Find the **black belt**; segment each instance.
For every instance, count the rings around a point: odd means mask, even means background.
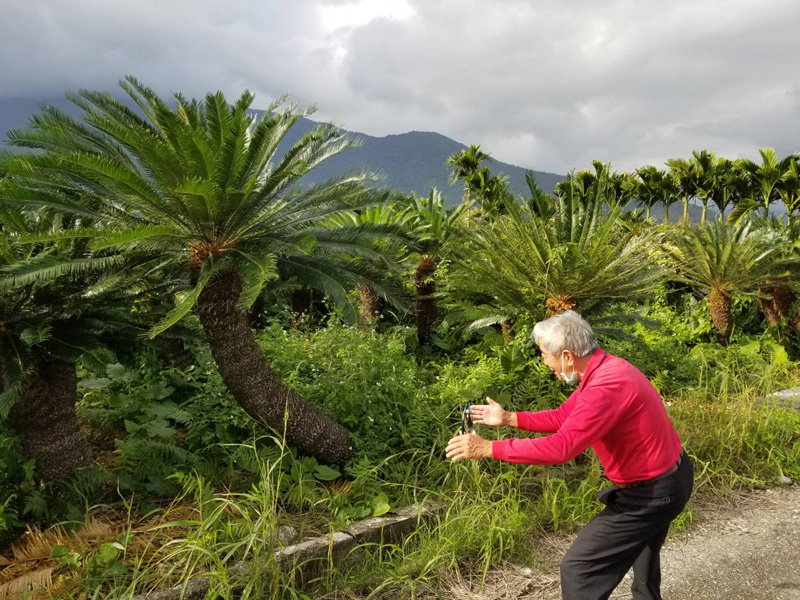
[[[637,481],[625,483],[620,483],[612,482],[616,487],[624,489],[627,488],[633,488],[653,483],[669,476],[676,472],[681,464],[683,459],[683,451],[681,451],[678,460],[664,472],[657,476],[647,480]]]

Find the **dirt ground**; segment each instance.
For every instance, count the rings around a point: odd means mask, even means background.
[[[688,532],[671,537],[662,551],[663,597],[667,600],[800,600],[800,486],[793,486],[755,492],[733,499],[722,505],[702,508]],[[560,598],[557,557],[561,557],[571,541],[571,537],[560,536],[541,541],[541,555],[555,557],[551,563],[543,563],[539,570],[522,569],[509,565],[489,573],[482,590],[468,582],[452,581],[445,597],[466,600],[536,599],[555,600]],[[629,591],[630,579],[626,578],[612,596],[613,600],[632,598]]]

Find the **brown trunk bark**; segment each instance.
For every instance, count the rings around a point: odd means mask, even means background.
[[[162,347],[159,356],[164,363],[174,366],[180,371],[184,371],[195,364],[194,356],[185,348],[183,343],[180,339],[172,338],[166,338],[161,341]]]
[[[25,454],[35,459],[38,472],[48,481],[57,482],[64,480],[77,468],[93,466],[93,459],[91,447],[79,423],[76,411],[77,387],[76,364],[59,360],[39,350],[36,354],[35,370],[23,384],[9,415],[11,425],[21,439]]]
[[[414,277],[416,292],[416,302],[415,309],[418,338],[420,345],[427,344],[435,327],[438,313],[436,300],[434,296],[437,290],[436,282],[434,276],[439,258],[425,254],[415,270]]]
[[[512,343],[515,339],[515,334],[513,330],[513,323],[507,320],[502,322],[501,327],[502,334],[504,339],[504,343],[507,344]]]
[[[762,313],[769,324],[773,326],[777,325],[784,319],[791,320],[791,308],[795,300],[795,296],[791,289],[784,285],[772,285],[763,288],[761,291],[767,295],[767,298],[759,298],[758,300]]]
[[[363,285],[357,286],[359,294],[359,326],[364,329],[374,329],[377,323],[378,317],[380,313],[380,302],[378,297],[370,287]]]
[[[707,301],[712,322],[716,330],[717,338],[720,344],[727,346],[730,340],[733,325],[731,313],[732,301],[732,297],[729,292],[720,290],[712,290],[707,297]]]
[[[303,286],[298,288],[293,291],[291,296],[292,316],[291,318],[292,326],[296,328],[304,324],[317,324],[321,322],[324,317],[328,312],[324,294],[314,289]]]
[[[266,324],[266,318],[265,320],[266,310],[265,300],[263,294],[260,294],[253,303],[250,308],[250,313],[249,317],[252,328],[259,330],[264,328]]]
[[[212,281],[203,291],[198,299],[198,314],[220,374],[234,398],[251,417],[271,427],[282,435],[285,427],[287,443],[327,464],[341,464],[353,453],[353,447],[349,431],[286,387],[268,363],[257,343],[247,315],[238,305],[242,284],[234,272],[226,271]],[[284,426],[284,417],[287,412],[288,418]]]

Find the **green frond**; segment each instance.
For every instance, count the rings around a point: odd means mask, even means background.
[[[194,288],[186,292],[179,295],[177,304],[160,322],[150,329],[148,333],[149,338],[152,339],[169,328],[177,323],[189,313],[195,305],[202,291],[213,276],[227,266],[225,261],[220,261],[206,260],[203,264],[198,280]]]
[[[341,264],[319,257],[283,256],[278,258],[277,265],[283,279],[288,280],[292,279],[328,295],[342,312],[342,317],[345,323],[352,324],[356,322],[357,311],[348,294],[349,290],[353,289],[358,281],[354,274],[341,268]]]
[[[59,257],[47,255],[42,255],[28,262],[11,265],[3,268],[0,280],[0,291],[41,281],[51,281],[64,277],[73,277],[89,273],[94,273],[120,266],[124,261],[124,257],[116,255],[105,257],[65,260]]]

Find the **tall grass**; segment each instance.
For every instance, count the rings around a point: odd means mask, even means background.
[[[480,587],[490,571],[503,562],[535,567],[534,539],[544,532],[572,533],[601,509],[595,494],[607,484],[598,461],[589,453],[568,466],[552,468],[524,467],[489,461],[454,463],[444,460],[442,446],[451,433],[452,423],[446,422],[429,437],[437,442],[429,449],[412,449],[351,470],[356,479],[343,489],[335,486],[305,490],[302,480],[290,477],[295,459],[282,444],[279,458],[265,461],[256,442],[238,447],[237,454],[251,452],[260,470],[251,488],[242,492],[214,491],[200,475],[174,475],[184,492],[146,524],[129,522],[135,540],[127,547],[128,574],[104,579],[102,585],[87,589],[87,573],[74,572],[75,581],[66,587],[62,597],[102,597],[131,598],[135,593],[187,581],[191,577],[205,577],[210,582],[209,598],[413,598],[436,597],[443,584],[457,575]],[[797,380],[790,364],[759,363],[763,368],[754,368],[752,360],[739,360],[735,354],[717,352],[701,356],[697,385],[665,400],[672,418],[696,467],[695,498],[720,498],[734,490],[770,485],[781,474],[800,478],[800,415],[765,402],[770,393]],[[277,528],[283,523],[319,520],[321,514],[332,520],[349,491],[377,485],[391,497],[395,506],[429,499],[440,502],[445,509],[398,544],[368,549],[358,564],[322,570],[314,579],[302,576],[296,565],[279,565],[275,558]],[[677,529],[690,524],[695,500],[676,522]],[[511,433],[493,430],[490,435]]]

